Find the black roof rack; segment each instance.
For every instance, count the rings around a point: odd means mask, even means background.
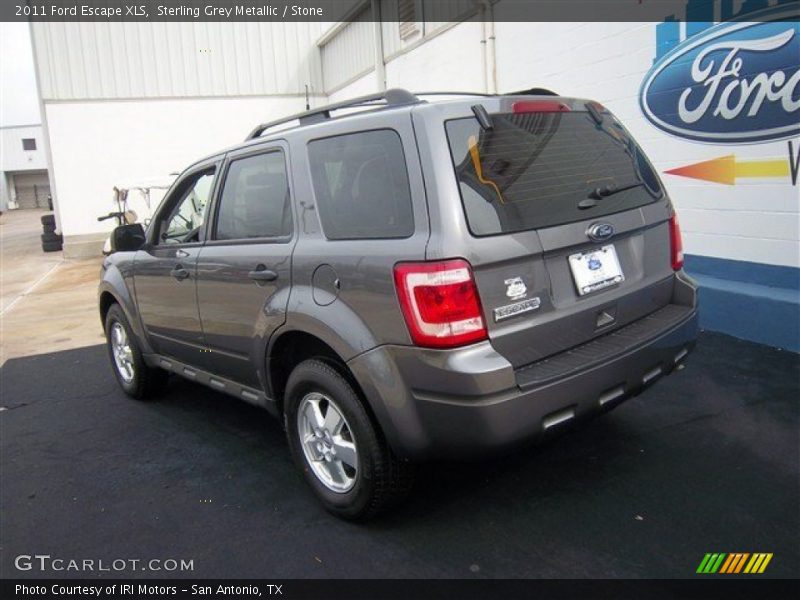
[[[496,96],[496,94],[483,93],[479,92],[453,91],[432,91],[428,92],[413,92],[418,96],[468,96],[491,97]]]
[[[557,92],[544,88],[530,88],[530,89],[512,92],[500,93],[495,94],[479,92],[455,91],[442,91],[420,92],[413,92],[418,96],[464,96],[487,97],[495,97],[521,95],[543,95],[558,96]]]
[[[556,96],[560,95],[551,90],[544,88],[530,88],[530,89],[514,92],[510,92],[503,95],[539,95]]]
[[[273,121],[261,124],[251,131],[245,141],[260,137],[266,130],[298,119],[300,125],[305,125],[322,121],[330,118],[330,112],[337,110],[374,105],[378,107],[394,107],[414,104],[422,102],[419,98],[405,89],[395,88],[379,93],[368,95],[302,112]]]

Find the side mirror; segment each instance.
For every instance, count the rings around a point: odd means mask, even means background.
[[[135,224],[122,225],[115,228],[112,232],[110,240],[111,242],[111,252],[126,251],[135,251],[139,249],[144,245],[146,238],[144,229],[140,223],[133,223]]]

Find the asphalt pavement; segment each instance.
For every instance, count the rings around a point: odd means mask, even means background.
[[[795,577],[800,571],[800,409],[799,355],[705,332],[685,366],[617,409],[554,440],[504,458],[476,463],[433,463],[422,466],[414,494],[403,507],[360,526],[339,521],[321,509],[293,467],[280,425],[263,411],[187,381],[174,378],[165,397],[148,403],[130,400],[116,387],[104,347],[97,346],[9,360],[0,373],[0,577],[93,576],[91,572],[16,570],[16,556],[42,554],[67,560],[191,559],[192,572],[115,571],[94,573],[103,577],[315,577],[472,578],[693,577],[706,552],[767,552],[775,554],[763,577]]]

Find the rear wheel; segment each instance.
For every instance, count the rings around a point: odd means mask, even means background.
[[[116,378],[125,393],[136,399],[143,399],[157,395],[164,390],[168,378],[168,373],[159,368],[149,366],[145,363],[137,340],[132,331],[123,311],[118,304],[113,304],[109,309],[106,316],[105,327],[109,355]]]
[[[394,456],[351,385],[336,369],[321,360],[311,359],[301,363],[291,372],[286,389],[285,424],[289,443],[294,461],[304,474],[306,480],[327,510],[340,517],[351,520],[365,520],[402,500],[409,492],[413,482],[413,465]]]

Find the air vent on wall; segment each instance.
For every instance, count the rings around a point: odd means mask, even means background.
[[[416,0],[398,0],[398,7],[399,34],[401,39],[405,40],[413,36],[419,31],[416,18]]]

